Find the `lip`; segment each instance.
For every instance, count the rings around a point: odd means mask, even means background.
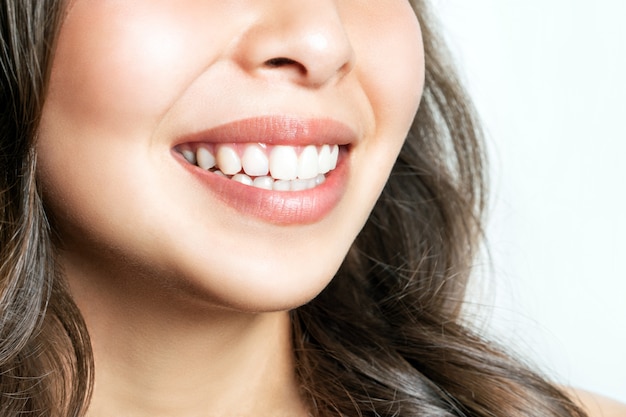
[[[330,144],[345,145],[353,143],[357,140],[357,134],[345,124],[332,119],[321,118],[307,119],[285,116],[271,116],[267,117],[256,117],[233,121],[207,130],[179,137],[174,144],[175,146],[185,143],[201,142],[216,143],[264,143],[272,145],[283,145],[302,146],[310,144],[317,145]]]
[[[337,167],[328,173],[324,183],[312,189],[299,191],[272,191],[245,185],[229,179],[221,177],[187,162],[175,148],[184,143],[204,142],[209,143],[264,143],[274,145],[304,146],[309,144],[318,145],[328,144],[349,145],[356,142],[357,134],[345,124],[332,119],[307,119],[279,116],[271,116],[245,119],[230,122],[204,131],[182,136],[176,140],[171,151],[176,160],[197,180],[204,184],[215,197],[242,214],[276,224],[309,224],[319,221],[338,205],[346,189],[349,173],[349,159],[346,155],[349,147],[341,146]]]

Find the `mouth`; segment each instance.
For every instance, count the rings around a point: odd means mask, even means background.
[[[239,211],[273,223],[287,224],[316,222],[330,212],[341,200],[347,185],[349,159],[347,155],[357,136],[355,132],[342,123],[325,119],[300,119],[270,116],[236,121],[202,132],[181,137],[171,150],[175,158],[219,199]]]
[[[298,146],[282,145],[270,145],[266,143],[233,143],[223,144],[201,143],[184,143],[174,149],[190,164],[212,173],[239,183],[261,189],[279,191],[299,191],[311,189],[319,186],[325,182],[327,174],[336,168],[340,152],[339,145],[333,144]]]

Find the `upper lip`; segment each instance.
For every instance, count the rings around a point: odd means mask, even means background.
[[[272,145],[286,145],[297,146],[330,144],[345,145],[351,144],[357,140],[357,133],[347,125],[334,119],[326,118],[302,118],[290,116],[263,116],[243,119],[216,126],[207,130],[192,133],[178,138],[175,145],[198,142],[211,143],[262,143]]]

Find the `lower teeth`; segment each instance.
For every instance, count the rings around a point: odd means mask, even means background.
[[[326,179],[325,174],[320,174],[313,178],[309,179],[281,180],[275,180],[269,176],[265,176],[252,178],[246,174],[240,173],[231,176],[225,174],[219,170],[211,171],[215,174],[249,186],[262,189],[280,191],[298,191],[311,189],[324,183]]]

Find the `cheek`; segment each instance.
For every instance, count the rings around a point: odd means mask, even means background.
[[[411,124],[420,101],[424,85],[424,54],[422,37],[419,22],[408,2],[396,2],[395,6],[379,11],[369,21],[369,25],[355,33],[359,40],[354,43],[360,70],[358,75],[374,111],[377,127],[383,126],[393,129],[395,133],[404,131],[403,137]]]
[[[371,106],[374,130],[371,139],[364,144],[367,163],[358,168],[358,176],[370,179],[372,193],[381,193],[412,124],[420,102],[424,86],[425,67],[423,42],[419,23],[415,14],[407,1],[383,1],[381,7],[371,7],[378,10],[370,16],[368,24],[361,26],[360,30],[354,32],[357,40],[354,42],[357,59],[357,76]],[[379,173],[374,182],[372,172]]]
[[[85,124],[108,126],[116,126],[118,130],[138,127],[136,122],[141,118],[146,126],[156,123],[191,81],[217,59],[219,46],[230,36],[229,28],[212,21],[210,16],[220,13],[207,14],[203,11],[189,12],[190,7],[200,8],[203,2],[185,0],[180,2],[154,0],[146,7],[147,0],[138,0],[120,5],[116,1],[84,0],[75,3],[63,26],[59,40],[52,72],[50,98],[63,108],[64,114]],[[199,26],[190,21],[190,16],[207,15],[206,24]],[[212,39],[214,48],[208,47],[203,40]]]

